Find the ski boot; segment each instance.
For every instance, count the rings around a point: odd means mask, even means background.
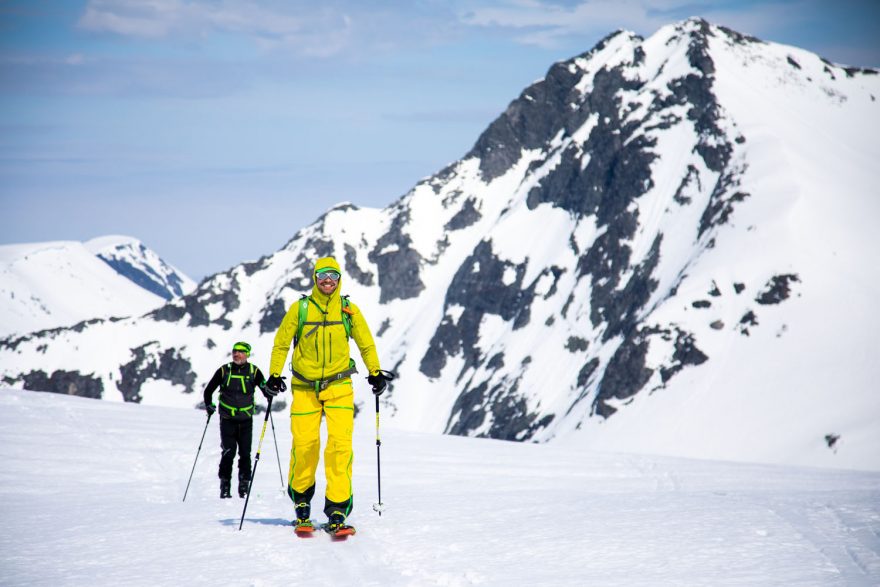
[[[250,479],[249,477],[245,477],[240,475],[239,478],[238,493],[240,498],[244,498],[247,496]]]
[[[345,516],[339,512],[333,512],[329,517],[328,523],[324,525],[325,531],[335,538],[341,538],[355,534],[355,527],[345,524]]]
[[[301,503],[296,505],[296,519],[293,523],[295,527],[294,530],[298,536],[306,536],[311,534],[315,529],[313,524],[310,519],[310,503]]]
[[[231,498],[231,482],[229,478],[220,478],[220,498]]]

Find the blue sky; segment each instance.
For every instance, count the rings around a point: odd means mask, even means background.
[[[767,2],[676,0],[614,0],[580,1],[504,0],[387,2],[258,0],[166,0],[0,1],[0,244],[56,240],[83,240],[112,233],[135,236],[195,279],[274,251],[333,204],[345,200],[361,206],[385,206],[469,150],[480,133],[526,85],[542,77],[552,63],[586,51],[608,33],[621,27],[648,36],[665,24],[696,15],[762,39],[801,46],[836,62],[859,66],[880,67],[880,2],[799,0]]]

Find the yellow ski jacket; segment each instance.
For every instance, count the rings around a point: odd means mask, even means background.
[[[332,268],[342,273],[334,257],[326,257],[318,260],[312,276],[314,284],[308,305],[306,322],[321,322],[321,325],[306,325],[294,349],[291,364],[294,370],[309,380],[325,380],[350,368],[350,346],[342,320],[341,279],[333,293],[329,297],[318,289],[315,273],[321,269]],[[280,376],[282,372],[291,345],[299,327],[299,300],[288,309],[275,336],[269,371],[271,375]],[[350,302],[347,310],[351,317],[351,335],[370,374],[376,374],[381,368],[372,335],[366,322],[358,307]],[[291,378],[291,384],[303,386],[296,378]]]

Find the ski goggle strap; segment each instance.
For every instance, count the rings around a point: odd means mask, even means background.
[[[318,280],[328,278],[334,281],[338,281],[341,276],[340,272],[332,268],[327,268],[316,271],[316,276]]]
[[[250,354],[251,350],[251,345],[245,342],[238,342],[233,345],[233,352],[238,351],[243,352],[248,355]]]

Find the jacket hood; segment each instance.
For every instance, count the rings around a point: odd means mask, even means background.
[[[317,260],[312,273],[313,284],[312,297],[321,304],[325,306],[333,299],[339,298],[342,285],[342,276],[340,279],[334,292],[329,297],[319,289],[317,284],[316,273],[321,270],[331,268],[337,271],[342,275],[342,270],[335,258],[331,257],[325,257]]]

